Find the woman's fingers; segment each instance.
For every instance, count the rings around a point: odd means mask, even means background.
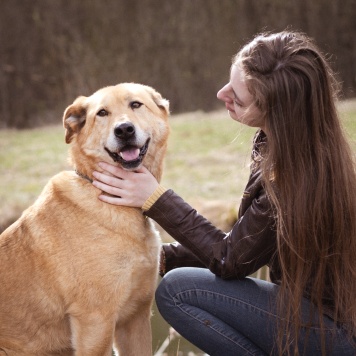
[[[94,171],[93,174],[94,178],[95,178],[105,184],[115,187],[120,187],[120,183],[122,182],[122,178],[110,176],[104,173],[99,173],[101,172]]]
[[[141,166],[139,167],[133,172],[138,173],[149,173],[148,169],[144,166]]]
[[[123,169],[100,161],[99,165],[103,172],[93,172],[94,179],[93,185],[101,191],[110,195],[110,196],[103,194],[99,196],[99,199],[105,202],[116,205],[124,205],[132,207],[142,207],[147,199],[149,198],[159,185],[155,177],[143,165],[134,171],[126,171]]]
[[[92,184],[97,188],[109,194],[117,196],[120,196],[121,190],[120,188],[109,183],[105,182],[103,184],[103,180],[106,180],[106,178],[105,178],[98,180],[94,180]]]

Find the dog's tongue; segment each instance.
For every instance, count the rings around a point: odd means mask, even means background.
[[[129,161],[136,160],[139,156],[140,151],[139,148],[133,147],[129,148],[126,148],[121,151],[120,150],[120,155],[125,161]]]

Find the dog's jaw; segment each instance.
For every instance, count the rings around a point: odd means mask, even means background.
[[[104,147],[106,151],[115,163],[119,163],[122,167],[123,168],[127,170],[132,170],[138,168],[141,164],[148,150],[150,139],[149,137],[142,147],[139,147],[131,145],[127,145],[123,147],[116,152],[114,152],[110,150],[106,147]],[[122,157],[126,156],[122,153],[128,149],[132,150],[133,149],[139,149],[139,153],[137,157],[131,160],[126,160]]]

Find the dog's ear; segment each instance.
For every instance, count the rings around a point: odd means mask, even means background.
[[[87,109],[85,103],[87,98],[83,96],[79,96],[73,103],[73,104],[67,107],[64,113],[63,120],[63,125],[65,129],[65,141],[67,144],[71,142],[73,135],[78,133],[84,125],[86,120],[86,113]]]
[[[166,114],[169,115],[169,101],[163,98],[162,98],[161,94],[157,92],[157,91],[150,87],[147,87],[147,89],[151,95],[152,98],[156,104],[161,110],[165,111]]]

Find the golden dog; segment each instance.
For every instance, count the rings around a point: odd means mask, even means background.
[[[117,164],[128,170],[133,170],[143,163],[159,181],[161,176],[168,135],[168,101],[150,87],[132,83],[125,83],[101,89],[89,97],[79,97],[66,110],[63,118],[66,142],[71,143],[70,156],[75,171],[62,172],[52,178],[34,204],[23,213],[19,220],[7,229],[0,237],[0,355],[63,355],[98,356],[111,355],[113,346],[122,356],[152,355],[151,342],[150,315],[156,282],[160,241],[151,221],[145,218],[139,209],[115,206],[101,202],[98,198],[100,191],[91,184],[92,172],[99,169],[97,163],[103,161]]]

